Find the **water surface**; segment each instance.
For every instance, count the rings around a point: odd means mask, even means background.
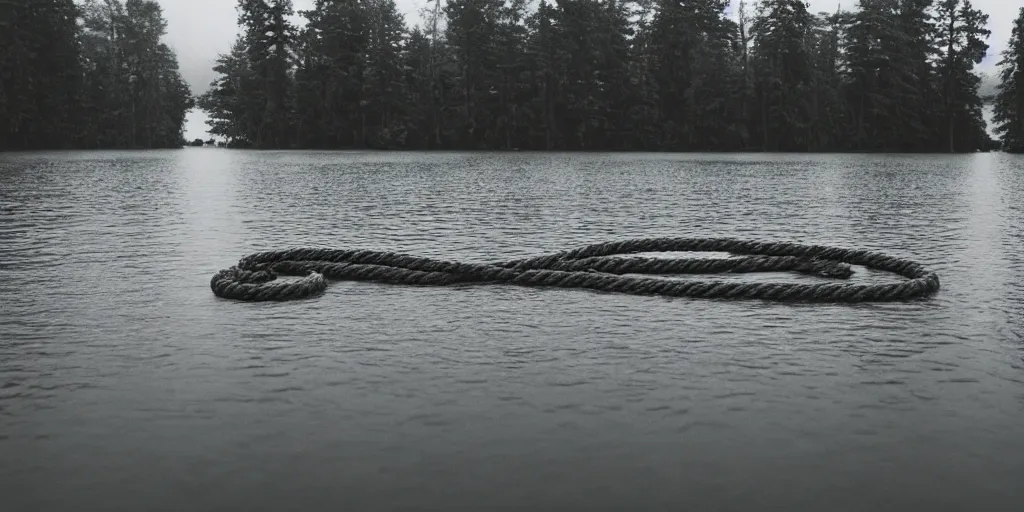
[[[252,152],[192,147],[178,151],[12,153],[0,155],[0,494],[7,510],[268,510],[1020,510],[1024,490],[1024,159],[1007,155],[749,155],[307,152]],[[674,299],[507,286],[436,288],[334,282],[322,297],[290,303],[254,304],[219,300],[208,289],[211,275],[251,252],[297,246],[361,247],[468,261],[505,260],[616,239],[661,236],[728,236],[859,247],[917,260],[939,272],[943,289],[932,299],[893,304],[834,305]],[[744,280],[801,280],[805,276],[762,274],[729,277]],[[879,282],[893,278],[858,268],[855,282]]]

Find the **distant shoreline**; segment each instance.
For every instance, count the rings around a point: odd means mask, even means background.
[[[543,153],[556,154],[560,153],[581,154],[670,154],[685,155],[689,154],[786,155],[917,155],[921,156],[932,155],[936,156],[945,155],[951,156],[990,153],[1017,154],[1002,149],[982,150],[970,152],[944,152],[924,151],[920,152],[898,151],[851,150],[841,151],[765,151],[756,149],[746,150],[694,150],[690,151],[670,150],[650,150],[616,149],[599,150],[591,149],[422,149],[397,148],[393,149],[369,148],[262,148],[240,147],[200,146],[187,145],[179,147],[151,148],[70,148],[10,150],[0,150],[0,154],[66,152],[136,152],[181,150],[185,149],[208,150],[212,149],[238,151],[267,152],[332,152],[421,153],[476,153],[480,154],[495,153],[509,154],[532,153]]]

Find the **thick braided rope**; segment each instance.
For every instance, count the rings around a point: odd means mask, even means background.
[[[682,297],[837,302],[895,301],[928,296],[939,290],[939,277],[915,262],[874,252],[816,245],[717,238],[649,238],[596,244],[538,257],[480,264],[453,262],[382,251],[317,248],[301,248],[255,253],[241,259],[238,265],[216,273],[209,284],[218,297],[249,301],[291,300],[309,297],[325,291],[327,278],[413,285],[448,285],[460,283],[506,283],[519,285],[579,288],[631,294]],[[907,280],[889,284],[735,282],[661,279],[629,276],[623,274],[684,274],[792,271],[823,277],[846,279],[852,274],[851,264],[899,274]],[[740,257],[724,258],[622,258],[615,255],[655,252],[726,252]],[[306,276],[295,281],[277,281],[277,274]]]

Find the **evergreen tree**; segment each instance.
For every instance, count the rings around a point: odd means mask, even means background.
[[[72,147],[79,135],[76,123],[81,113],[78,109],[82,85],[77,20],[80,12],[72,0],[32,0],[28,1],[0,2],[0,103],[0,149],[14,148],[31,149]]]
[[[158,3],[147,0],[88,0],[78,7],[70,0],[25,0],[0,4],[0,149],[89,148],[142,148],[181,147],[184,116],[193,105],[190,91],[180,76],[175,54],[161,41],[167,26]]]
[[[527,82],[528,99],[524,105],[523,119],[529,127],[523,139],[524,146],[545,149],[553,149],[560,146],[556,107],[561,74],[558,70],[560,55],[555,31],[557,26],[556,9],[545,1],[541,0],[538,10],[527,19],[528,39],[524,53],[527,58],[527,77],[533,78]]]
[[[289,147],[291,142],[290,109],[291,78],[289,72],[291,65],[290,49],[294,38],[294,29],[286,18],[293,13],[291,0],[239,0],[239,23],[244,29],[246,51],[250,70],[255,78],[252,89],[245,91],[251,100],[253,112],[248,116],[247,137],[257,147],[263,148],[278,147]]]
[[[738,26],[723,16],[728,0],[662,0],[652,20],[649,39],[652,69],[652,82],[657,98],[655,122],[662,126],[659,141],[661,145],[680,150],[715,148],[725,141],[734,139],[733,110],[729,100],[738,101],[738,98],[728,98],[726,92],[742,84],[742,68],[732,68],[736,59],[733,53],[735,37],[738,33]]]
[[[304,147],[364,147],[366,143],[366,128],[364,124],[366,55],[368,47],[366,24],[366,6],[363,0],[317,0],[313,9],[302,13],[307,21],[300,49],[299,66],[296,72],[300,118],[304,125],[300,131],[300,144]]]
[[[862,0],[860,10],[852,15],[847,52],[849,65],[848,98],[852,107],[853,129],[851,133],[851,149],[890,151],[907,151],[930,146],[934,140],[934,113],[928,109],[937,100],[931,92],[934,79],[928,60],[933,31],[927,11],[931,0]]]
[[[558,0],[557,5],[557,23],[553,32],[558,50],[555,69],[560,78],[559,94],[555,106],[555,119],[558,131],[562,136],[562,144],[569,149],[588,149],[597,145],[599,136],[598,128],[603,110],[598,103],[599,85],[598,71],[600,52],[597,39],[600,34],[593,28],[601,15],[601,5],[595,0]]]
[[[1024,7],[1021,7],[1015,20],[1010,38],[999,63],[1000,73],[1000,80],[994,106],[995,131],[1000,134],[1002,149],[1015,153],[1024,153]]]
[[[433,146],[434,124],[433,106],[437,100],[433,86],[431,61],[432,49],[429,37],[417,27],[409,35],[408,41],[403,48],[402,58],[404,102],[405,120],[404,147],[416,149],[426,149]]]
[[[985,26],[988,16],[973,8],[969,0],[940,0],[937,6],[937,39],[939,54],[938,75],[942,80],[943,125],[947,152],[972,151],[988,147],[990,143],[982,113],[982,103],[977,91],[982,79],[972,69],[985,57],[988,46],[985,40],[991,32]]]
[[[656,76],[658,47],[653,32],[653,27],[657,11],[654,0],[637,0],[633,13],[635,17],[634,35],[629,42],[629,54],[630,63],[627,68],[630,76],[630,86],[632,90],[632,97],[628,107],[628,121],[633,128],[631,136],[625,138],[628,148],[653,149],[660,147],[660,130],[657,125],[658,102]]]
[[[811,149],[813,137],[808,98],[814,76],[808,39],[812,28],[812,18],[801,0],[764,0],[752,25],[755,84],[759,108],[754,117],[758,119],[758,128],[765,150],[800,151]]]
[[[250,137],[249,127],[255,125],[256,121],[250,118],[254,112],[250,107],[248,93],[257,87],[254,76],[250,71],[244,36],[238,38],[233,45],[230,53],[220,55],[214,68],[221,76],[214,80],[207,91],[199,97],[197,103],[208,115],[209,134],[224,137],[229,147],[250,147],[254,142]],[[316,112],[300,112],[301,119],[307,119]]]
[[[129,97],[129,82],[126,70],[125,57],[122,46],[124,36],[123,31],[125,16],[123,6],[119,1],[89,0],[83,6],[82,60],[84,69],[84,86],[82,104],[84,130],[87,134],[86,146],[95,147],[127,147],[130,137],[124,127],[131,127],[130,105],[125,105],[124,99]]]
[[[837,149],[844,147],[844,129],[848,118],[843,100],[842,63],[843,14],[838,12],[832,15],[820,15],[813,18],[808,42],[812,69],[808,113],[810,138],[808,144],[809,150]]]
[[[935,129],[940,113],[936,106],[940,104],[940,90],[934,86],[938,80],[936,72],[931,63],[937,53],[935,47],[936,29],[931,12],[933,0],[901,0],[897,16],[899,29],[902,35],[901,42],[893,46],[898,58],[896,68],[900,73],[900,80],[894,88],[894,92],[900,103],[897,109],[899,132],[894,138],[895,149],[906,151],[929,151],[934,147]]]
[[[498,32],[503,0],[450,0],[445,4],[444,11],[447,16],[446,40],[453,52],[457,86],[450,98],[450,104],[458,114],[453,127],[456,144],[465,148],[482,149],[493,144],[495,134],[488,118],[489,111],[493,110],[495,99],[492,93],[498,82],[498,65],[500,57],[500,50],[495,36]]]
[[[366,106],[362,113],[362,121],[369,146],[383,148],[404,146],[407,129],[405,124],[407,115],[402,56],[406,29],[402,15],[397,10],[394,0],[369,0],[366,9],[366,27],[367,55],[363,81],[363,96]]]
[[[494,131],[490,138],[490,147],[511,148],[518,146],[517,140],[525,133],[526,127],[522,121],[524,112],[517,107],[521,104],[528,102],[530,98],[529,85],[524,82],[528,67],[528,58],[526,54],[526,45],[525,4],[524,0],[512,0],[498,10],[496,41],[497,45],[497,71],[492,95],[496,96],[490,115],[494,125]]]

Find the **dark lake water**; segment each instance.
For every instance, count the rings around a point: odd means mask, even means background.
[[[253,152],[195,148],[175,151],[0,154],[0,500],[4,511],[592,510],[1021,510],[1024,485],[1024,158],[1007,155],[737,155],[305,152]],[[905,303],[834,305],[676,299],[506,286],[438,288],[335,282],[318,298],[288,303],[239,303],[215,298],[208,279],[250,252],[308,245],[389,250],[466,261],[492,261],[544,254],[595,242],[654,236],[724,236],[858,247],[913,259],[938,271],[943,286],[937,297]],[[731,279],[799,280],[788,274],[756,274]],[[887,280],[860,268],[855,282]]]

